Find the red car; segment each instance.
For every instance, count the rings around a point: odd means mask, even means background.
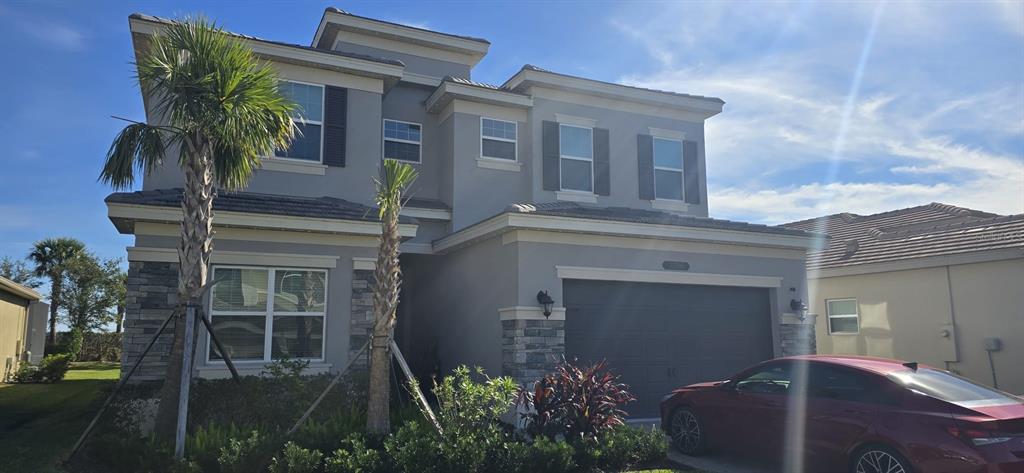
[[[671,436],[674,446],[685,454],[696,455],[712,450],[751,455],[789,471],[874,473],[895,473],[1024,472],[1024,399],[986,387],[934,367],[878,358],[835,356],[804,356],[770,360],[745,370],[726,381],[702,383],[683,387],[666,396],[661,403],[662,428]]]

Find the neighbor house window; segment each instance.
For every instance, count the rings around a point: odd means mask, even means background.
[[[513,122],[486,118],[481,118],[481,157],[499,159],[514,161],[517,159],[516,145],[517,131],[517,123]]]
[[[298,105],[292,113],[292,117],[297,127],[297,132],[290,145],[287,149],[275,151],[275,156],[283,158],[320,162],[322,146],[323,112],[324,90],[323,86],[286,81],[281,81],[278,86],[280,93]]]
[[[683,200],[683,154],[681,141],[661,138],[653,138],[653,145],[655,197],[658,199]]]
[[[859,333],[858,307],[856,299],[836,299],[826,301],[829,329],[829,334],[855,334]]]
[[[417,163],[421,162],[421,124],[384,119],[384,158]]]
[[[216,266],[213,275],[214,284],[211,294],[211,319],[214,331],[233,361],[268,361],[285,358],[323,360],[327,273],[323,270]],[[212,342],[209,345],[208,360],[221,360]]]
[[[560,144],[560,170],[561,190],[593,192],[593,141],[591,128],[560,124],[559,140]]]

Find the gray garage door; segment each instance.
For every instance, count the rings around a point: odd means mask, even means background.
[[[772,357],[769,298],[767,289],[733,287],[567,280],[563,286],[566,310],[565,350],[567,358],[590,362],[607,360],[614,371],[618,372],[638,400],[625,407],[632,418],[657,417],[660,398],[676,387],[697,382],[720,380],[750,365]]]

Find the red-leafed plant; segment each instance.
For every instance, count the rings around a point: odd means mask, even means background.
[[[619,382],[620,376],[610,371],[605,360],[585,368],[566,361],[557,365],[554,372],[546,375],[535,383],[532,390],[524,388],[520,389],[520,402],[529,411],[523,415],[527,432],[532,436],[543,436],[554,438],[561,435],[567,438],[595,438],[598,433],[624,424],[625,411],[621,409],[621,405],[635,400],[625,384]]]

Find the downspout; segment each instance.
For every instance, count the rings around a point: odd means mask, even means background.
[[[949,297],[950,321],[954,331],[954,347],[956,359],[959,360],[959,348],[958,343],[959,337],[956,336],[957,327],[956,314],[952,284],[950,266],[946,264],[945,269],[947,280],[947,290]],[[959,363],[959,361],[954,362],[947,361],[945,362],[947,371],[953,371],[951,368],[951,363]]]

